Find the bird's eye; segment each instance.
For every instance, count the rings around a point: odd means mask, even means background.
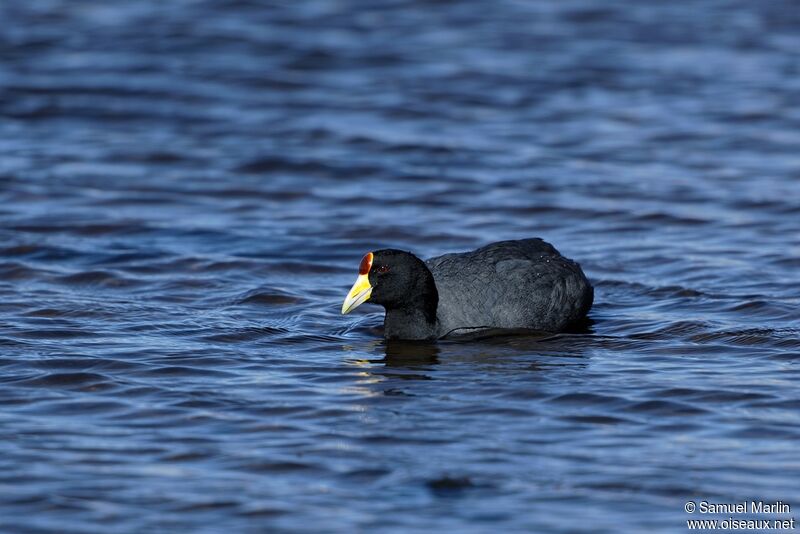
[[[380,273],[385,273],[389,272],[390,268],[386,265],[382,265],[377,268],[377,272]]]

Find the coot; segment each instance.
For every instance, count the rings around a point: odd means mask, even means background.
[[[584,319],[593,302],[593,289],[578,264],[562,256],[553,246],[539,238],[495,242],[471,252],[447,254],[423,261],[409,252],[393,249],[384,249],[366,253],[361,262],[358,277],[343,304],[341,313],[345,315],[366,301],[385,307],[384,334],[387,339],[426,340],[466,334],[527,330],[546,332],[559,332]]]

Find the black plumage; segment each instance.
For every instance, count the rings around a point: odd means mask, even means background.
[[[529,330],[558,333],[585,318],[593,302],[593,289],[578,264],[564,257],[551,245],[538,238],[497,242],[470,252],[445,254],[423,262],[411,253],[393,249],[383,249],[372,253],[368,276],[371,293],[368,301],[382,305],[386,310],[384,325],[386,339],[432,339],[484,331]]]

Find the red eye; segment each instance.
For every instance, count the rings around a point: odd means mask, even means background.
[[[377,272],[381,273],[385,273],[389,272],[390,268],[389,267],[385,265],[382,265],[378,267]]]
[[[371,268],[373,260],[373,256],[372,252],[368,252],[362,259],[359,268],[359,274],[362,275],[368,274]]]

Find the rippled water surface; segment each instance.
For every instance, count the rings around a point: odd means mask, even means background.
[[[800,275],[800,12],[794,2],[539,2],[305,1],[301,2],[10,0],[0,6],[0,530],[34,532],[408,531],[682,531],[685,500],[781,499],[800,508]],[[405,248],[425,257],[530,235],[543,237],[580,263],[597,289],[589,332],[545,338],[507,337],[468,343],[387,346],[381,339],[381,313],[367,306],[343,318],[338,312],[364,251],[386,246]]]

